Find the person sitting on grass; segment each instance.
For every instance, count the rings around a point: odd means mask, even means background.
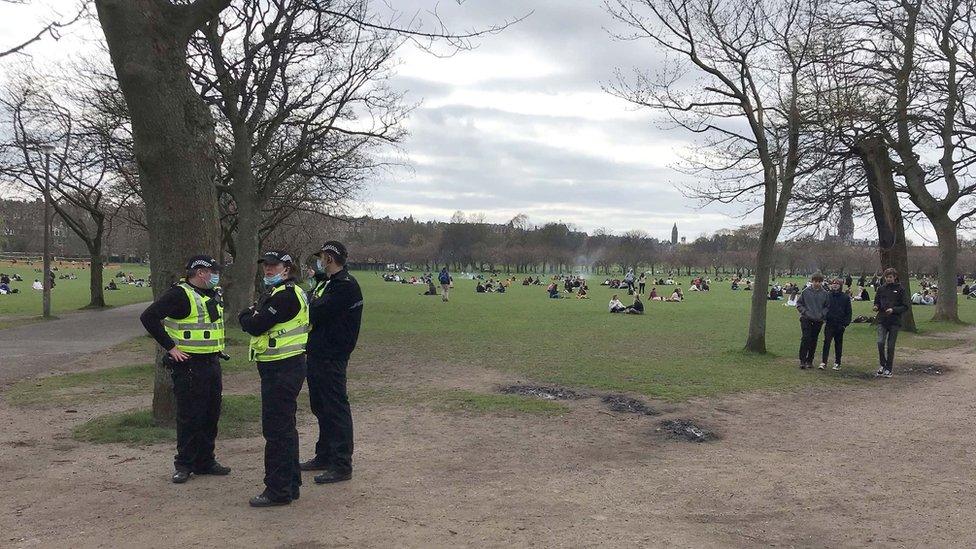
[[[747,280],[743,289],[743,291],[752,291],[752,287],[751,283],[752,282]]]
[[[652,287],[651,291],[648,297],[650,301],[663,301],[662,297],[658,295],[656,288],[657,287]]]
[[[486,291],[486,287],[479,281],[476,286],[476,293],[485,293]]]
[[[43,290],[43,284],[38,280],[40,279],[35,279],[35,280],[32,285],[32,289],[35,290]]]
[[[107,290],[114,291],[119,289],[114,279],[113,278],[105,288],[105,290]]]
[[[680,287],[676,287],[671,295],[667,301],[672,302],[679,302],[683,301],[683,294]]]
[[[430,296],[434,296],[438,295],[436,288],[433,283],[432,278],[427,278],[427,291],[421,295]]]
[[[577,294],[577,299],[588,299],[588,294],[586,286],[584,285],[585,286],[581,286]]]
[[[614,294],[611,299],[608,306],[610,313],[619,313],[625,310],[626,308],[619,299],[617,294]]]
[[[506,292],[506,288],[505,285],[500,283],[496,289],[495,288],[495,293],[504,293]]]
[[[644,314],[644,306],[640,298],[640,294],[634,294],[634,302],[631,306],[626,308],[622,313],[629,314],[635,314],[640,315]]]
[[[770,300],[777,300],[781,299],[779,293],[775,287],[771,287],[769,295],[767,299]]]
[[[551,282],[547,288],[549,298],[554,299],[558,299],[560,298],[558,286],[555,282]]]
[[[20,293],[18,289],[11,289],[8,283],[0,282],[0,295],[4,295],[16,293]]]

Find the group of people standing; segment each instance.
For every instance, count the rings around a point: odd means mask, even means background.
[[[347,251],[341,243],[329,240],[316,254],[307,292],[301,287],[299,267],[291,255],[282,250],[268,250],[259,260],[263,270],[264,291],[253,305],[239,312],[237,319],[243,331],[250,336],[249,359],[256,362],[261,382],[262,431],[266,441],[264,456],[264,491],[248,501],[253,508],[286,505],[300,498],[301,471],[319,471],[314,479],[317,484],[335,483],[352,478],[353,427],[346,386],[347,362],[357,343],[364,301],[358,283],[346,270]],[[225,358],[224,308],[219,287],[221,267],[211,256],[199,255],[187,261],[185,278],[160,295],[141,315],[142,324],[166,352],[164,361],[171,370],[176,400],[177,445],[172,482],[182,484],[195,475],[228,475],[232,470],[216,461],[214,452],[222,399],[222,376],[219,359]],[[299,463],[299,439],[296,425],[297,399],[306,378],[309,386],[310,405],[320,427],[313,458]]]
[[[847,327],[852,321],[852,297],[843,290],[844,281],[838,278],[831,281],[829,291],[823,287],[824,276],[816,273],[811,279],[811,284],[801,292],[796,301],[796,306],[799,313],[802,334],[799,355],[800,369],[812,368],[820,331],[824,330],[824,339],[819,369],[825,369],[828,361],[831,342],[836,350],[833,370],[841,370],[844,333]],[[908,309],[909,305],[904,288],[898,280],[898,272],[890,268],[885,270],[883,276],[884,284],[877,286],[873,309],[877,314],[877,342],[879,357],[879,366],[876,376],[891,378],[896,340],[901,324],[901,317]]]

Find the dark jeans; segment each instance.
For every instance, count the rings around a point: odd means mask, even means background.
[[[843,339],[846,327],[841,325],[826,324],[824,330],[824,341],[822,355],[822,362],[827,363],[829,356],[831,341],[834,341],[835,351],[835,358],[834,363],[840,365],[842,360],[843,343]]]
[[[176,365],[172,371],[176,408],[177,453],[174,459],[174,469],[185,471],[201,471],[210,468],[215,462],[214,452],[221,409],[222,387],[221,367],[217,355],[191,355],[190,359]]]
[[[261,380],[262,429],[266,442],[264,454],[266,495],[273,500],[290,500],[297,496],[302,483],[299,465],[299,437],[296,425],[297,399],[303,385],[306,373],[306,365],[305,354],[276,361],[258,363],[258,369]]]
[[[315,459],[338,472],[351,471],[354,445],[353,434],[353,423],[347,391],[347,379],[346,375],[348,360],[332,360],[309,357],[308,374],[308,382],[311,410],[318,420],[319,428],[319,436],[315,448]]]
[[[892,370],[895,348],[899,327],[891,325],[878,324],[877,329],[877,342],[879,354],[879,363],[881,368],[888,371]]]
[[[646,283],[642,282],[640,283],[639,284],[639,294],[643,295],[645,293]]]
[[[802,317],[801,316],[800,321],[802,334],[799,355],[800,362],[804,364],[812,364],[820,332],[824,323],[821,321],[816,321]]]

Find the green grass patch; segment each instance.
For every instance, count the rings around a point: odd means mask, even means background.
[[[21,282],[12,282],[11,287],[21,290],[17,293],[0,296],[0,329],[28,324],[39,321],[42,308],[42,291],[32,290],[32,282],[40,276],[41,266],[39,262],[29,266],[22,262],[14,264],[7,261],[0,261],[0,272],[20,275],[25,279]],[[63,312],[81,309],[90,304],[90,273],[88,269],[57,262],[58,270],[55,275],[68,274],[75,274],[78,278],[74,280],[63,279],[55,281],[55,286],[52,291],[52,313],[56,315]],[[120,290],[104,292],[107,306],[118,306],[152,300],[152,288],[117,283]],[[144,264],[113,264],[105,267],[104,278],[104,285],[108,285],[109,281],[121,271],[132,273],[135,278],[149,279],[149,268]]]
[[[153,423],[150,410],[143,409],[110,414],[95,418],[72,429],[72,435],[76,440],[98,444],[113,443],[120,443],[132,445],[144,445],[175,441],[175,428],[158,426]],[[219,425],[219,438],[236,438],[260,435],[260,422],[261,410],[260,397],[253,395],[224,395],[222,402],[222,410]]]
[[[454,412],[459,411],[482,414],[525,413],[531,414],[556,415],[567,413],[571,409],[565,404],[553,401],[516,395],[500,394],[489,394],[460,390],[453,391],[439,391],[433,392],[427,397],[432,401],[434,410]]]
[[[609,315],[606,304],[614,293],[629,304],[626,292],[600,286],[603,276],[590,276],[590,300],[548,299],[544,287],[513,284],[505,294],[477,294],[474,281],[456,274],[450,303],[422,295],[422,286],[384,282],[378,273],[355,273],[362,287],[366,302],[360,347],[352,363],[379,362],[420,369],[427,362],[484,366],[536,381],[603,390],[633,392],[670,401],[751,390],[790,390],[807,386],[825,386],[860,382],[859,376],[876,370],[876,328],[867,324],[850,325],[845,336],[845,369],[842,373],[801,371],[795,366],[801,331],[796,310],[780,301],[767,301],[767,356],[742,352],[748,327],[751,292],[731,291],[728,282],[713,282],[711,293],[686,292],[685,303],[645,302],[645,316]],[[915,307],[923,335],[961,330],[965,325],[930,322],[934,308]],[[976,301],[960,300],[959,313],[965,323],[976,323]],[[911,333],[899,337],[899,348],[914,348],[919,338]],[[872,315],[870,302],[853,302],[854,315]],[[676,280],[686,289],[692,277],[680,276]],[[944,349],[927,339],[919,347]],[[670,294],[671,286],[663,286],[657,292]]]
[[[151,363],[57,375],[19,381],[8,389],[6,396],[10,403],[19,406],[27,406],[45,404],[73,404],[98,401],[110,398],[148,393],[152,392],[154,371]]]

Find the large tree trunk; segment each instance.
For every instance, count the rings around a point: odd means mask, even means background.
[[[768,300],[767,299],[767,288],[769,284],[770,272],[775,244],[778,233],[764,226],[760,237],[759,248],[756,258],[755,271],[755,278],[751,303],[749,328],[745,350],[758,353],[766,353],[766,348],[765,338]]]
[[[86,307],[93,308],[104,308],[106,305],[104,295],[104,288],[103,284],[104,276],[104,265],[100,240],[94,245],[89,247],[90,257],[90,304]]]
[[[960,322],[958,315],[958,300],[956,283],[958,256],[958,242],[957,225],[947,214],[931,219],[937,236],[939,247],[939,271],[938,275],[939,287],[938,298],[932,321]]]
[[[200,253],[220,256],[220,236],[215,187],[214,124],[208,108],[191,84],[186,58],[188,40],[198,26],[219,13],[231,0],[205,0],[183,5],[157,0],[96,0],[95,4],[114,68],[131,117],[134,147],[139,173],[142,197],[145,203],[151,262],[151,279],[154,295],[158,296],[181,277],[187,257]],[[175,402],[170,379],[158,361],[153,402],[153,419],[160,424],[171,424],[175,416]]]
[[[882,270],[889,267],[896,269],[900,275],[900,280],[907,294],[911,295],[907,245],[902,214],[895,188],[891,159],[887,148],[882,139],[876,136],[869,136],[859,141],[853,150],[859,157],[864,167],[868,186],[868,190],[877,227],[880,262]],[[917,326],[911,305],[902,318],[903,330],[917,332]]]
[[[257,274],[257,261],[259,254],[259,233],[261,209],[243,204],[244,200],[237,200],[237,224],[236,231],[232,237],[234,241],[234,261],[227,269],[224,287],[226,291],[225,296],[225,309],[227,313],[226,322],[237,325],[237,314],[242,310],[250,306],[254,298],[255,282]]]

